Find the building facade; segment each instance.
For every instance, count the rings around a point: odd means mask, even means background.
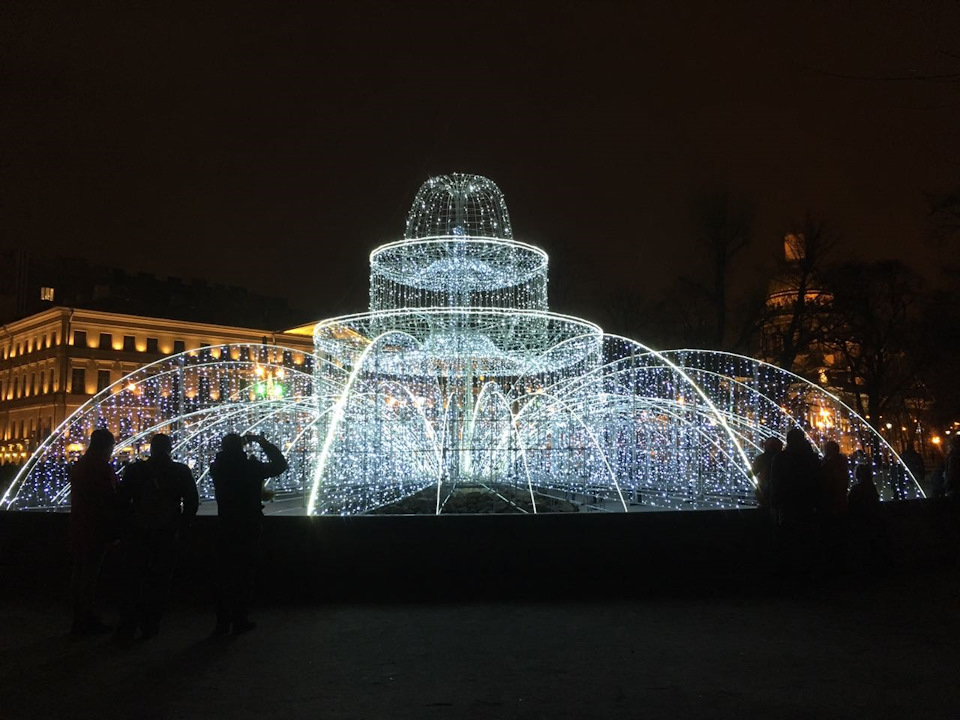
[[[307,326],[288,332],[281,332],[56,306],[0,326],[0,465],[23,463],[56,427],[98,392],[112,385],[134,370],[170,355],[228,343],[281,345],[304,354],[292,359],[295,363],[312,353],[312,337]]]

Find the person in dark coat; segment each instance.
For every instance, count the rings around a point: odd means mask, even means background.
[[[92,433],[87,450],[70,471],[71,507],[69,522],[69,543],[73,561],[71,592],[73,609],[72,633],[78,635],[108,632],[111,628],[101,620],[96,611],[96,588],[104,558],[109,547],[116,544],[119,534],[119,511],[117,502],[118,478],[110,462],[115,440],[110,430],[99,428]]]
[[[771,505],[777,516],[778,551],[780,556],[782,570],[789,574],[798,575],[808,571],[814,546],[814,517],[817,499],[820,468],[817,458],[801,429],[795,427],[786,434],[786,448],[774,458],[771,470]]]
[[[847,510],[847,495],[850,483],[849,459],[841,453],[838,443],[834,441],[828,441],[824,446],[824,453],[821,468],[820,483],[817,506],[819,513],[826,517],[834,519],[841,519],[845,517]]]
[[[921,485],[924,483],[926,472],[925,463],[922,456],[918,453],[913,444],[909,444],[905,448],[901,456],[903,463],[911,473],[916,481]]]
[[[842,568],[845,554],[846,536],[847,495],[850,484],[850,472],[848,458],[840,450],[839,444],[834,441],[829,441],[824,444],[823,458],[821,468],[817,506],[823,554],[821,563],[828,572],[837,572]]]
[[[126,568],[126,594],[121,621],[117,631],[117,640],[122,644],[131,643],[139,627],[143,640],[157,635],[161,617],[166,603],[176,561],[178,538],[189,526],[199,507],[199,496],[190,467],[172,460],[172,440],[167,434],[155,434],[151,440],[149,459],[135,462],[124,471],[119,490],[120,501],[126,512],[126,530],[122,543]]]
[[[766,510],[770,510],[770,477],[773,460],[782,450],[783,444],[778,437],[768,437],[763,444],[763,452],[753,460],[751,469],[756,481],[756,497],[758,507]]]
[[[886,530],[880,512],[880,496],[873,479],[873,468],[865,464],[856,466],[855,481],[848,495],[848,512],[850,520],[852,536],[861,541],[865,541],[868,549],[870,565],[876,566],[890,564],[890,557],[887,545]]]
[[[218,547],[217,620],[214,635],[222,635],[231,632],[238,634],[252,630],[257,624],[248,618],[249,597],[252,587],[263,517],[262,501],[272,494],[264,488],[264,480],[281,474],[288,468],[288,464],[281,451],[261,434],[242,436],[231,432],[222,439],[221,448],[210,468],[218,509]],[[247,456],[244,446],[256,442],[268,458],[266,463]]]
[[[951,439],[949,445],[949,451],[946,457],[944,468],[944,485],[946,497],[953,499],[955,502],[960,503],[960,435],[954,435]]]

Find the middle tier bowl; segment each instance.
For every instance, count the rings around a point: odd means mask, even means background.
[[[592,323],[573,317],[542,311],[490,308],[457,307],[387,310],[340,317],[319,323],[313,332],[318,356],[349,372],[374,372],[397,377],[448,377],[465,373],[490,377],[515,377],[588,371],[600,363],[602,351],[602,330]]]

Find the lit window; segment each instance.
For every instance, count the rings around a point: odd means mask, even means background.
[[[71,393],[80,394],[85,392],[85,368],[73,368],[71,376]]]
[[[41,301],[54,302],[55,289],[51,287],[40,287],[40,297]]]

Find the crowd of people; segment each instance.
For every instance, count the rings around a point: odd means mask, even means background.
[[[107,429],[96,429],[91,436],[88,449],[71,470],[71,507],[69,537],[73,560],[72,594],[73,610],[72,633],[78,635],[106,633],[114,630],[99,617],[95,600],[98,578],[107,552],[114,548],[120,553],[123,578],[121,617],[114,635],[119,645],[131,645],[137,637],[145,640],[157,635],[174,573],[178,545],[200,507],[196,482],[190,467],[172,459],[173,445],[170,436],[156,433],[150,441],[150,457],[127,466],[119,478],[110,462],[115,439]],[[218,510],[217,566],[215,576],[216,618],[213,635],[242,634],[257,627],[249,617],[249,599],[260,539],[264,502],[273,496],[264,481],[287,470],[287,462],[280,450],[262,435],[228,434],[222,438],[221,448],[210,468]],[[268,462],[248,456],[245,447],[259,444]]]
[[[828,574],[843,571],[850,539],[858,541],[870,566],[881,566],[890,562],[885,530],[880,511],[880,495],[874,481],[873,465],[862,451],[852,458],[845,457],[836,441],[826,441],[819,457],[799,427],[787,432],[785,446],[777,437],[768,438],[752,465],[758,506],[768,512],[775,531],[775,542],[780,571],[793,577],[801,577],[816,571]],[[960,437],[955,437],[938,471],[942,476],[940,495],[960,497]],[[925,476],[924,460],[914,448],[907,446],[901,456],[903,463],[913,476],[921,482]],[[895,495],[906,480],[902,468],[892,468],[890,482]]]
[[[149,459],[132,462],[119,477],[111,463],[115,437],[106,429],[97,429],[91,435],[88,449],[71,470],[71,508],[69,538],[73,558],[72,593],[74,634],[95,634],[113,631],[98,615],[95,601],[97,582],[106,554],[115,547],[121,556],[123,591],[120,621],[115,631],[117,642],[125,645],[157,635],[175,568],[178,545],[198,510],[200,500],[191,467],[174,460],[171,437],[158,433],[151,438]],[[799,428],[788,431],[785,445],[777,438],[768,438],[752,465],[758,506],[771,518],[780,570],[797,579],[817,570],[830,574],[843,571],[849,537],[859,538],[871,564],[886,564],[889,557],[872,465],[862,457],[846,458],[835,441],[826,441],[820,458]],[[212,635],[242,634],[257,626],[249,617],[249,603],[262,527],[263,502],[273,497],[265,481],[284,472],[288,466],[282,452],[262,435],[227,434],[222,438],[221,448],[210,468],[218,510],[217,565],[215,576],[216,620]],[[960,435],[951,440],[950,450],[932,476],[934,494],[960,499]],[[901,455],[905,465],[918,480],[925,476],[922,457],[910,447]],[[267,459],[266,463],[248,455],[245,448],[257,444]]]

